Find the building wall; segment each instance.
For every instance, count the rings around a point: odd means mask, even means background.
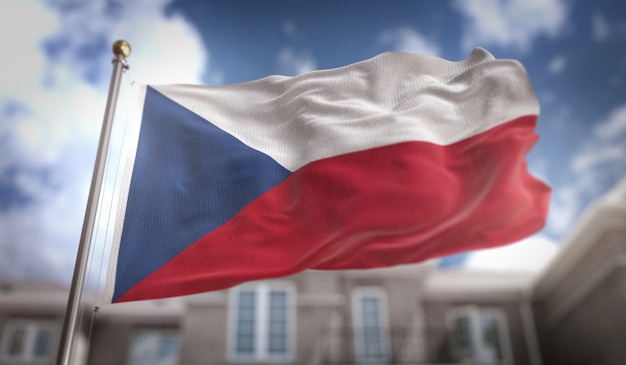
[[[226,331],[228,324],[228,293],[223,291],[206,295],[201,295],[191,299],[187,302],[187,306],[181,319],[180,336],[181,342],[179,358],[181,364],[187,364],[191,365],[198,364],[221,364],[226,363]]]
[[[128,322],[114,322],[95,325],[90,341],[91,345],[91,350],[89,356],[88,365],[94,365],[117,364],[126,364],[128,356],[128,347],[133,329],[138,325]]]
[[[422,315],[419,296],[417,288],[421,278],[392,277],[379,277],[360,274],[352,275],[347,272],[308,272],[276,280],[291,283],[296,293],[294,355],[293,361],[287,363],[299,364],[354,363],[354,344],[351,293],[358,288],[379,288],[385,292],[388,300],[388,319],[392,340],[394,361],[398,363],[414,363],[422,357],[421,340],[421,329]],[[239,362],[228,357],[228,350],[230,313],[229,308],[232,298],[227,291],[195,296],[188,300],[180,322],[181,324],[179,331],[181,340],[180,362],[184,364],[231,364]],[[99,330],[107,328],[103,326]]]
[[[540,283],[538,297],[535,303],[537,325],[545,364],[587,364],[591,365],[614,364],[626,364],[626,316],[623,311],[626,306],[626,226],[626,214],[622,224],[586,237],[589,241],[572,243],[572,245],[584,245],[587,249],[567,266],[567,270],[563,270],[557,285],[553,287]]]
[[[228,290],[195,296],[190,299],[184,312],[180,327],[181,344],[180,361],[185,364],[229,364],[243,362],[232,358],[229,353],[229,345],[232,315],[230,307],[233,299]],[[291,283],[295,289],[296,296],[295,307],[295,348],[293,361],[286,363],[306,363],[319,355],[320,347],[319,340],[337,305],[337,293],[332,286],[332,280],[326,280],[324,275],[319,275],[319,280],[315,280],[315,275],[304,274],[278,279],[278,281]]]
[[[88,360],[87,364],[92,365],[119,364],[127,364],[130,356],[130,346],[133,336],[139,333],[152,332],[163,332],[180,333],[182,317],[185,306],[185,300],[177,298],[166,300],[161,300],[125,303],[101,306],[99,312],[95,315],[90,334]]]
[[[455,308],[470,306],[480,309],[487,310],[495,310],[502,311],[505,316],[511,355],[513,360],[513,364],[524,365],[530,363],[528,352],[527,334],[525,331],[520,309],[521,302],[508,300],[498,301],[489,300],[485,301],[473,299],[462,299],[449,299],[444,301],[438,300],[429,300],[424,303],[426,322],[426,331],[429,335],[428,341],[432,352],[429,353],[429,358],[444,361],[453,361],[450,352],[446,320],[447,314]]]
[[[355,326],[353,319],[353,307],[350,301],[352,293],[360,288],[378,288],[385,292],[387,308],[387,319],[392,363],[415,363],[423,360],[422,334],[423,320],[421,290],[423,277],[382,276],[378,277],[374,275],[370,277],[363,275],[352,276],[339,274],[338,279],[341,293],[347,302],[342,311],[343,332],[348,335],[343,337],[350,340],[349,344],[345,342],[343,360],[354,361],[354,343],[353,330]]]
[[[67,291],[65,287],[49,283],[19,282],[0,282],[0,346],[4,345],[7,325],[11,323],[16,323],[41,325],[52,330],[52,337],[49,346],[49,355],[44,359],[31,362],[23,361],[8,361],[0,352],[0,365],[11,365],[15,364],[24,365],[35,364],[39,365],[54,364],[56,360],[67,302]],[[76,353],[70,364],[74,365],[84,365],[86,360],[86,347],[84,326],[82,331],[77,331],[75,337],[75,345]],[[89,323],[86,316],[81,323]]]

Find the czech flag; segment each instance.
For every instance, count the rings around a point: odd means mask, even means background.
[[[136,142],[121,193],[117,226],[109,267],[107,290],[111,303],[169,297],[228,288],[246,281],[284,276],[309,269],[326,270],[378,268],[419,262],[435,257],[511,243],[538,231],[545,224],[550,189],[528,173],[525,156],[538,137],[534,131],[540,109],[524,67],[515,60],[497,60],[484,49],[476,49],[467,60],[453,62],[427,55],[385,53],[365,61],[335,69],[316,71],[294,77],[272,76],[257,81],[221,86],[164,85],[140,87]]]

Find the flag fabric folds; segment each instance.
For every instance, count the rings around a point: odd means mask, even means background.
[[[525,156],[538,137],[534,131],[540,109],[523,65],[513,60],[498,60],[479,47],[465,60],[454,62],[427,55],[385,53],[365,61],[335,69],[316,71],[293,77],[273,76],[251,82],[221,86],[164,85],[140,87],[140,128],[121,194],[114,243],[109,265],[107,292],[111,303],[176,296],[227,288],[246,281],[283,276],[309,269],[327,270],[376,268],[418,262],[435,257],[514,242],[544,227],[550,189],[528,173]]]

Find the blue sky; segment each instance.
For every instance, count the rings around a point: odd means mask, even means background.
[[[590,203],[626,175],[626,4],[622,1],[511,0],[447,1],[167,1],[55,1],[4,0],[0,5],[0,38],[4,49],[0,64],[0,225],[0,278],[69,280],[74,263],[111,70],[111,43],[120,37],[129,41],[133,47],[127,79],[142,83],[189,83],[220,84],[247,81],[273,74],[293,75],[311,70],[343,66],[388,51],[427,53],[453,60],[465,59],[474,47],[484,47],[498,58],[516,58],[526,66],[542,107],[538,129],[540,140],[528,157],[531,172],[548,182],[554,190],[547,227],[527,240],[505,248],[445,259],[446,265],[499,270],[538,270],[552,256]]]

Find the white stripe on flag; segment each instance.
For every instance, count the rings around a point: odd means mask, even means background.
[[[406,141],[426,141],[441,145],[449,145],[521,116],[539,114],[539,106],[524,67],[516,60],[497,60],[486,50],[478,48],[466,59],[455,63],[434,56],[397,53],[386,53],[365,61],[339,68],[312,72],[295,77],[273,76],[250,82],[212,87],[189,85],[153,86],[156,90],[233,135],[244,143],[270,156],[290,171],[294,171],[310,162],[323,158]]]

